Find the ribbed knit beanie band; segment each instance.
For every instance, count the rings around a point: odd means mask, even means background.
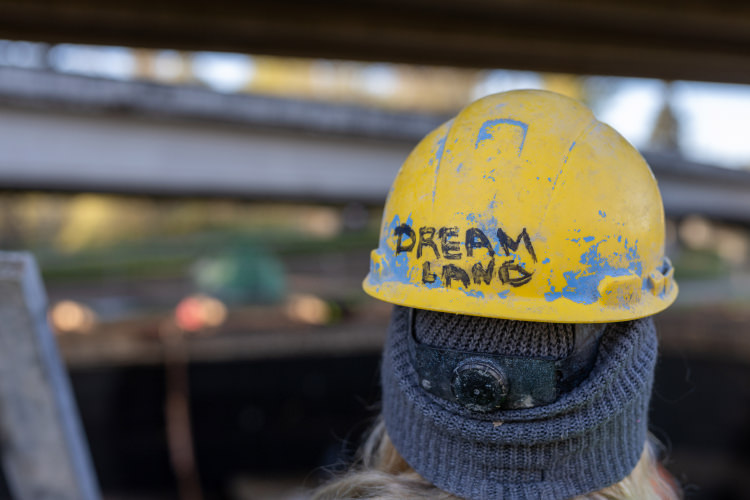
[[[570,354],[574,346],[574,326],[570,324],[518,321],[421,310],[415,310],[415,337],[419,342],[438,347],[473,352],[521,356],[563,358]]]
[[[639,459],[646,439],[648,402],[650,397],[657,346],[655,330],[651,318],[609,325],[601,341],[597,361],[590,375],[576,388],[549,405],[481,414],[471,412],[428,393],[420,387],[408,351],[408,309],[396,306],[393,313],[382,365],[383,411],[387,429],[394,446],[415,470],[436,486],[457,496],[473,500],[494,499],[516,500],[531,499],[563,499],[598,490],[618,482],[630,473]]]

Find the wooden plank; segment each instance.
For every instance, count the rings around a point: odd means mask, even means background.
[[[0,252],[0,436],[0,453],[7,481],[14,497],[19,500],[96,500],[100,496],[67,375],[58,356],[57,347],[47,322],[46,309],[46,296],[37,265],[29,253]]]
[[[186,338],[184,347],[192,363],[217,363],[235,361],[261,360],[315,356],[352,356],[364,353],[378,353],[382,348],[387,330],[391,305],[368,298],[366,303],[351,313],[353,317],[331,325],[309,325],[293,321],[286,316],[282,306],[253,306],[231,311],[226,322],[218,332],[206,332]],[[164,346],[158,336],[167,313],[102,324],[95,330],[85,335],[67,334],[60,337],[61,354],[72,369],[107,366],[135,366],[162,365],[164,361]]]

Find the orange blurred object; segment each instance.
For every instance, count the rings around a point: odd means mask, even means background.
[[[49,314],[49,318],[54,330],[58,333],[88,333],[92,331],[96,323],[96,315],[90,308],[83,304],[69,300],[64,300],[55,304]]]

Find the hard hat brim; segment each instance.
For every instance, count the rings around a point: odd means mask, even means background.
[[[435,288],[426,293],[423,287],[409,284],[389,282],[378,284],[372,283],[369,274],[363,283],[363,290],[374,298],[397,305],[442,312],[524,321],[563,323],[598,323],[626,321],[654,315],[665,309],[675,301],[678,293],[678,285],[674,282],[669,290],[656,294],[647,289],[642,289],[640,299],[625,309],[621,303],[616,306],[609,307],[603,304],[583,304],[562,296],[552,300],[514,296],[510,293],[503,297],[478,297],[460,288]]]

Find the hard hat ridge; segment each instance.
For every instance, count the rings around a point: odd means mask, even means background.
[[[370,272],[364,282],[365,291],[379,299],[406,306],[448,312],[529,321],[583,323],[622,321],[654,314],[672,303],[678,291],[664,253],[664,218],[660,194],[648,165],[629,143],[577,101],[550,92],[526,90],[493,95],[471,104],[420,142],[400,169],[386,203],[378,248],[372,252]]]

